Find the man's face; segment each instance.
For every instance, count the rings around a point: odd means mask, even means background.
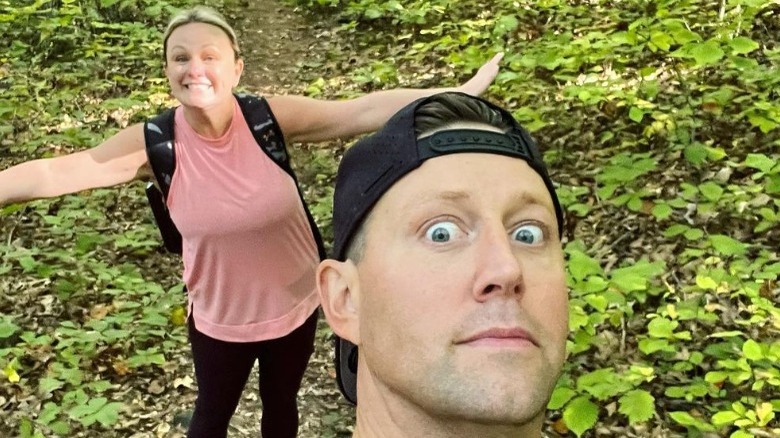
[[[378,201],[366,225],[364,257],[357,263],[360,355],[359,386],[370,379],[380,393],[434,417],[511,425],[540,421],[564,360],[568,325],[567,298],[562,252],[552,200],[540,176],[522,160],[499,155],[461,153],[432,158],[399,181]]]

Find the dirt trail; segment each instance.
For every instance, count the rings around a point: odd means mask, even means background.
[[[291,7],[277,0],[245,0],[242,9],[225,11],[228,18],[233,24],[238,35],[245,66],[241,86],[253,92],[264,94],[285,94],[301,92],[305,85],[301,79],[299,65],[310,53],[311,48],[321,44],[314,34],[312,26],[298,13]]]

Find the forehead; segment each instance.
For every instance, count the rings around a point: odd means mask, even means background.
[[[531,204],[540,205],[554,214],[552,199],[541,177],[522,159],[487,153],[458,153],[430,159],[395,183],[383,196],[374,208],[374,212],[380,211],[391,216],[402,215],[427,201],[439,201],[454,204],[469,204],[476,208],[483,208],[489,206],[505,210],[524,208]]]
[[[231,45],[230,38],[220,27],[211,24],[199,22],[192,22],[180,26],[172,31],[168,40],[169,47],[194,45],[217,44],[224,44]]]

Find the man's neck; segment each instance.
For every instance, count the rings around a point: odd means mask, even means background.
[[[485,438],[540,438],[544,417],[541,413],[536,419],[524,424],[491,424],[487,422],[478,422],[453,418],[443,418],[426,412],[418,406],[390,395],[379,397],[359,397],[360,401],[357,407],[357,417],[353,438],[403,438],[407,437],[446,438],[476,437]]]
[[[469,437],[492,438],[541,438],[541,431],[539,426],[532,430],[528,425],[519,427],[513,426],[477,424],[471,423],[453,422],[445,427],[436,427],[430,423],[421,425],[413,423],[402,425],[395,423],[388,425],[382,425],[368,421],[363,421],[359,415],[352,438],[414,438],[418,437],[435,438],[458,438]]]

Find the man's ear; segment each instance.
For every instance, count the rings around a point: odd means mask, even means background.
[[[348,340],[356,345],[360,345],[359,332],[359,278],[356,266],[349,260],[342,262],[331,259],[325,259],[318,267],[316,277],[318,291],[323,311],[328,323],[333,331],[340,337]]]

